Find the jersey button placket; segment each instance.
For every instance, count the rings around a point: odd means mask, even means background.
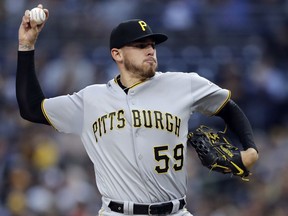
[[[142,167],[143,160],[143,156],[138,149],[139,149],[138,144],[138,140],[137,140],[140,134],[139,128],[136,128],[132,126],[132,131],[134,144],[135,154],[138,159],[138,162],[139,172],[142,177],[143,180],[147,182],[149,182],[149,178],[147,178],[141,167]],[[136,108],[136,94],[135,90],[130,90],[128,93],[128,97],[127,97],[130,110],[131,114],[132,112],[132,110]],[[132,116],[132,123],[133,121],[133,114]]]
[[[128,94],[128,101],[130,105],[135,105],[136,104],[134,96],[135,95],[135,91],[133,90],[131,90]]]

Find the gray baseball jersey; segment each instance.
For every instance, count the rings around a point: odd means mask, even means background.
[[[188,122],[192,112],[199,112],[205,115],[212,115],[220,109],[230,97],[230,92],[193,73],[169,72],[163,73],[157,71],[154,77],[131,88],[127,95],[117,83],[116,79],[111,80],[106,84],[89,86],[74,94],[45,99],[43,103],[43,111],[50,123],[60,132],[71,133],[79,135],[91,160],[94,164],[97,183],[98,188],[103,197],[122,201],[126,200],[140,203],[163,202],[183,197],[186,193],[187,176],[186,169],[186,138],[188,130]]]

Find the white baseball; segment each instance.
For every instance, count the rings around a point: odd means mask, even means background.
[[[46,15],[43,9],[36,7],[30,10],[30,20],[32,20],[36,21],[37,25],[41,24],[45,21],[46,17]]]

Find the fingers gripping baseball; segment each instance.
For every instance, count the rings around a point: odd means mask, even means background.
[[[42,24],[45,20],[46,19],[46,15],[43,9],[39,7],[36,7],[31,10],[30,11],[30,22],[33,21],[35,21],[37,25],[38,25]]]
[[[49,16],[49,12],[47,9],[43,9],[43,7],[40,3],[36,8],[34,8],[30,11],[31,10],[26,10],[23,17],[22,18],[22,22],[19,28],[18,38],[19,42],[19,49],[20,51],[24,50],[33,50],[37,39],[39,34],[43,28]]]

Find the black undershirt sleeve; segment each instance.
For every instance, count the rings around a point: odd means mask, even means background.
[[[32,122],[45,124],[50,125],[43,113],[41,107],[41,102],[45,99],[44,95],[40,86],[35,72],[34,57],[34,50],[30,51],[18,51],[17,69],[16,76],[16,96],[18,104],[21,117],[27,120]]]
[[[249,121],[244,113],[241,109],[234,101],[230,99],[224,107],[215,115],[220,117],[224,120],[228,127],[238,138],[244,149],[245,150],[249,148],[253,148],[257,151],[258,151],[254,141],[253,133],[252,128]]]

